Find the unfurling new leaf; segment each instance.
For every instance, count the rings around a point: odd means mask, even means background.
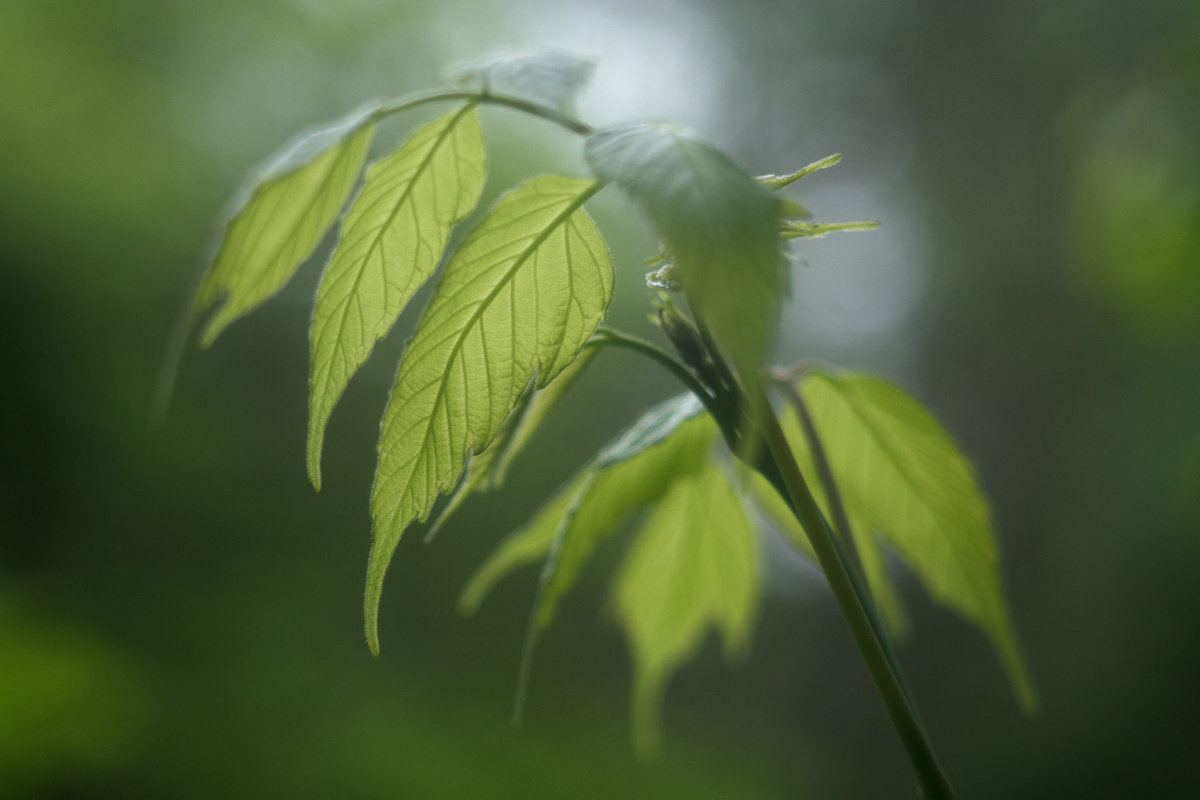
[[[343,222],[340,241],[324,273],[317,293],[310,334],[312,349],[311,391],[307,462],[311,481],[319,489],[322,441],[327,420],[353,373],[365,362],[376,342],[382,339],[416,291],[432,275],[444,251],[452,227],[475,207],[484,183],[486,166],[484,144],[474,104],[453,111],[417,130],[403,146],[368,169],[364,185]]]
[[[535,178],[502,198],[450,259],[442,279],[405,351],[381,426],[378,463],[371,503],[374,531],[364,608],[368,641],[373,651],[378,652],[377,610],[385,570],[405,528],[416,519],[426,519],[439,494],[454,487],[472,450],[482,451],[491,441],[532,379],[543,388],[574,359],[605,315],[612,291],[612,264],[606,245],[582,206],[601,186],[590,180],[549,175]]]
[[[282,288],[314,249],[340,213],[361,170],[375,127],[373,114],[378,106],[372,103],[331,124],[310,131],[289,144],[262,169],[234,205],[219,249],[199,288],[195,310],[201,311],[224,298],[205,330],[201,342],[209,345],[231,322],[251,311]]]

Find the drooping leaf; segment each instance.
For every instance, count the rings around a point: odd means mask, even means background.
[[[570,110],[578,93],[590,80],[594,71],[594,62],[571,54],[557,51],[501,54],[459,66],[447,72],[447,78],[456,85],[469,86],[483,90],[512,95],[539,102],[563,111]]]
[[[716,148],[680,126],[664,124],[632,124],[598,131],[587,138],[583,155],[597,176],[614,181],[642,204],[671,251],[672,260],[683,272],[683,288],[695,312],[728,350],[744,380],[750,380],[765,358],[784,287],[783,261],[777,228],[779,201]]]
[[[378,105],[372,103],[335,122],[302,134],[268,162],[236,200],[215,258],[197,293],[196,310],[203,310],[224,298],[201,337],[207,347],[231,322],[248,313],[281,289],[310,255],[342,209],[362,168],[375,127],[373,115]]]
[[[531,385],[522,395],[490,445],[479,454],[471,454],[465,476],[431,525],[426,535],[426,541],[431,540],[450,515],[474,492],[495,490],[503,484],[512,461],[539,427],[559,399],[582,373],[596,352],[594,348],[586,349],[545,388],[537,392]]]
[[[365,184],[343,222],[341,238],[326,268],[317,293],[310,334],[312,350],[311,390],[307,464],[313,485],[320,489],[320,458],[324,431],[330,414],[354,372],[365,362],[376,342],[382,339],[417,290],[434,273],[454,224],[466,216],[477,203],[485,180],[486,154],[474,105],[457,109],[417,130],[400,148],[368,169]]]
[[[559,603],[597,547],[631,515],[659,500],[672,483],[705,464],[716,435],[716,426],[694,395],[685,394],[652,408],[622,437],[599,453],[592,469],[590,478],[565,516],[542,576],[537,608],[534,616],[537,628],[544,629],[551,623]]]
[[[571,363],[604,316],[612,293],[612,266],[607,247],[582,206],[602,185],[585,179],[548,175],[534,178],[501,199],[455,253],[404,354],[381,426],[379,461],[372,493],[373,541],[368,569],[365,608],[367,638],[372,650],[378,652],[377,613],[384,572],[404,530],[413,521],[426,519],[438,495],[456,484],[471,450],[483,450],[491,441],[532,379],[542,388]]]
[[[939,423],[906,393],[879,378],[861,373],[812,371],[802,376],[798,388],[819,432],[853,525],[867,535],[880,534],[913,569],[934,598],[980,626],[997,648],[1021,706],[1029,710],[1036,706],[1034,690],[1010,619],[1001,584],[998,550],[986,501],[979,489],[971,466]],[[806,445],[794,420],[785,428],[795,451],[804,453]],[[863,559],[869,578],[872,569],[883,570],[882,562],[872,567],[867,561],[880,558],[877,553]]]
[[[758,541],[738,497],[718,463],[708,461],[702,469],[677,480],[643,526],[619,574],[615,587],[615,605],[629,641],[634,663],[633,728],[635,749],[644,756],[653,756],[661,747],[661,710],[664,688],[671,673],[698,649],[710,625],[720,631],[727,657],[741,653],[748,643],[759,593]]]
[[[632,427],[604,449],[522,527],[508,536],[494,554],[476,571],[465,589],[460,607],[471,614],[498,579],[524,564],[543,557],[557,545],[556,557],[543,570],[542,587],[534,617],[537,628],[543,628],[552,620],[557,602],[572,584],[586,560],[603,539],[631,515],[659,498],[673,479],[700,467],[715,436],[715,427],[708,416],[700,416],[704,406],[690,394],[680,395],[656,406],[641,417]]]

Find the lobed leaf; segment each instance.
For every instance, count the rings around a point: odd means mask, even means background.
[[[312,485],[320,489],[320,459],[324,432],[329,417],[354,372],[365,362],[376,342],[383,338],[416,291],[432,275],[446,246],[452,227],[475,207],[484,184],[487,156],[474,104],[449,113],[417,130],[400,148],[368,169],[364,186],[344,220],[341,238],[324,272],[316,298],[310,334],[312,354],[307,464]]]
[[[764,360],[774,328],[784,286],[783,260],[777,228],[780,202],[716,148],[680,126],[664,124],[632,124],[597,131],[585,140],[584,157],[598,177],[615,182],[642,204],[671,251],[672,261],[682,269],[684,289],[695,313],[729,351],[744,380],[750,380]]]
[[[720,631],[727,657],[741,653],[747,645],[759,595],[758,541],[734,489],[718,463],[707,461],[702,469],[678,478],[644,524],[617,578],[614,592],[616,609],[626,631],[634,661],[633,728],[635,749],[642,755],[654,755],[661,747],[661,706],[665,685],[671,673],[697,650],[709,625]]]
[[[481,451],[491,442],[529,382],[543,388],[575,358],[605,314],[612,292],[612,264],[606,245],[582,206],[601,186],[590,180],[545,174],[504,196],[455,253],[404,354],[381,426],[378,463],[371,501],[374,530],[364,605],[368,643],[378,653],[377,614],[384,573],[403,532],[412,521],[426,519],[439,493],[454,486],[471,451]]]
[[[248,313],[279,291],[316,247],[343,208],[364,163],[375,126],[373,116],[378,106],[372,103],[339,120],[301,135],[271,159],[235,201],[218,251],[196,294],[196,311],[202,311],[224,298],[202,335],[202,344],[207,347],[233,321]]]
[[[1036,706],[1034,689],[1016,639],[1001,586],[998,552],[987,503],[977,484],[970,465],[938,422],[912,398],[891,384],[870,375],[850,372],[807,372],[797,386],[821,436],[855,533],[867,576],[879,596],[878,574],[887,575],[872,537],[879,533],[916,572],[933,597],[981,627],[999,652],[1020,704],[1029,711]],[[807,452],[795,416],[784,420],[788,437],[799,456]]]
[[[594,71],[594,62],[558,50],[540,52],[502,54],[465,64],[447,72],[447,78],[453,83],[464,86],[474,86],[484,91],[498,91],[542,103],[563,111],[569,111],[578,93],[590,80]]]

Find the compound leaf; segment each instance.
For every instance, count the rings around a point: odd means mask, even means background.
[[[405,528],[415,519],[426,519],[439,493],[450,489],[460,477],[470,452],[486,448],[531,380],[538,389],[545,386],[575,358],[605,314],[612,292],[612,264],[606,245],[582,206],[602,185],[590,180],[545,174],[502,197],[454,255],[404,354],[381,426],[378,463],[371,502],[374,527],[364,606],[368,644],[378,653],[377,614],[384,573]]]
[[[248,313],[280,290],[310,255],[343,208],[364,163],[375,126],[373,115],[378,106],[373,104],[356,110],[342,119],[301,135],[277,154],[256,176],[235,202],[220,245],[197,293],[196,310],[201,311],[224,298],[202,335],[202,344],[208,346],[231,322]]]
[[[364,186],[343,221],[341,238],[326,268],[317,293],[310,334],[312,350],[311,390],[307,464],[314,487],[320,488],[320,460],[324,431],[330,414],[354,372],[365,362],[376,342],[384,337],[410,299],[436,269],[454,224],[466,216],[477,203],[485,180],[486,154],[475,108],[472,104],[456,110],[420,128],[400,148],[368,169]]]
[[[671,258],[682,272],[684,290],[695,312],[730,353],[744,380],[750,380],[766,355],[784,288],[783,261],[777,227],[780,202],[718,149],[682,127],[668,124],[629,124],[599,131],[586,138],[584,156],[597,176],[617,183],[643,205],[670,250]]]
[[[654,755],[661,747],[661,705],[665,684],[672,671],[697,650],[709,625],[720,631],[727,657],[741,653],[747,645],[759,593],[758,541],[734,489],[718,464],[708,460],[703,469],[678,478],[644,524],[615,582],[615,605],[630,644],[634,662],[633,727],[635,749],[644,756]]]
[[[798,386],[821,437],[853,525],[867,535],[878,532],[914,570],[935,600],[953,609],[981,627],[997,648],[1021,706],[1029,710],[1036,706],[1035,693],[1014,632],[1001,586],[998,551],[986,500],[979,489],[972,468],[940,424],[912,398],[893,385],[874,376],[850,372],[813,372],[805,373]],[[792,424],[788,436],[798,452],[804,448],[798,428]],[[872,566],[864,554],[866,572],[883,569],[881,562]]]

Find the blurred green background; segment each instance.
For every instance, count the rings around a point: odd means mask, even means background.
[[[727,668],[713,640],[671,683],[665,759],[639,765],[629,749],[627,653],[606,609],[606,579],[621,547],[602,552],[541,648],[524,728],[507,722],[535,571],[507,580],[473,621],[456,615],[456,595],[475,564],[595,447],[676,385],[631,355],[604,354],[532,444],[503,493],[473,500],[430,547],[413,534],[401,544],[384,593],[382,659],[368,656],[360,621],[374,433],[411,313],[354,383],[331,420],[320,496],[304,479],[307,323],[320,257],[282,294],[203,353],[189,346],[166,427],[148,425],[148,407],[162,352],[220,210],[246,171],[303,126],[337,116],[366,99],[433,87],[442,66],[502,49],[554,45],[596,58],[599,70],[578,111],[592,123],[668,118],[700,130],[754,172],[785,172],[834,151],[847,154],[841,166],[803,181],[802,198],[823,219],[881,219],[879,231],[805,243],[778,350],[780,362],[813,357],[876,370],[908,387],[943,418],[975,462],[994,505],[1014,612],[1042,697],[1042,713],[1023,718],[983,637],[904,582],[916,629],[900,654],[948,773],[964,798],[1191,797],[1199,790],[1200,658],[1200,11],[1194,1],[951,2],[947,0],[510,2],[7,0],[0,1],[0,399],[0,797],[514,797],[915,798],[912,775],[837,612],[818,580],[778,546],[767,547],[769,588],[749,659]],[[541,123],[490,109],[491,194],[540,169],[581,172],[577,143]],[[647,332],[641,262],[653,240],[627,203],[607,192],[593,209],[619,260],[615,323]],[[410,118],[377,137],[393,143],[417,120]]]

